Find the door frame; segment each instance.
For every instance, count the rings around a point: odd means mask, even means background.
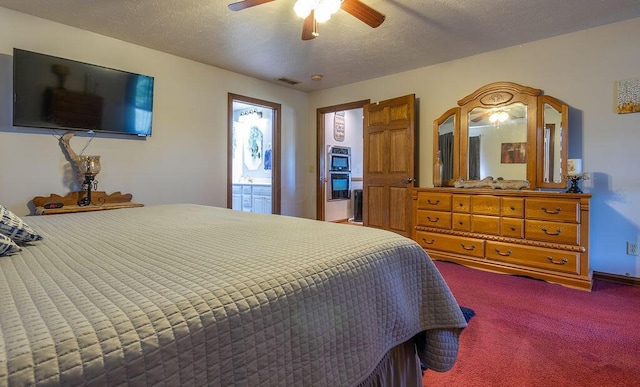
[[[317,145],[316,156],[317,163],[316,172],[316,219],[325,221],[325,213],[326,182],[324,178],[325,174],[326,148],[325,135],[325,124],[324,115],[328,113],[334,113],[339,111],[356,109],[361,108],[370,103],[370,99],[330,106],[317,109],[316,130]]]
[[[227,208],[232,208],[232,155],[233,147],[233,101],[241,102],[273,110],[272,135],[272,176],[271,180],[272,200],[272,214],[281,214],[281,113],[282,109],[280,104],[255,98],[232,93],[228,93],[228,109],[227,114],[228,118],[227,139]]]

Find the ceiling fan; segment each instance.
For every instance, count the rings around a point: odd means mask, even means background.
[[[359,0],[297,0],[295,4],[294,9],[298,15],[304,18],[302,33],[302,40],[311,40],[318,36],[317,27],[317,22],[323,22],[329,19],[331,15],[341,9],[355,17],[373,28],[380,26],[386,20],[384,15],[363,3]],[[274,1],[275,0],[244,0],[233,3],[228,6],[231,11],[238,11],[255,6]],[[328,12],[325,5],[331,8]]]

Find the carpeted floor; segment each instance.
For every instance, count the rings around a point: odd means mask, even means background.
[[[445,373],[425,372],[424,386],[554,386],[640,386],[640,288],[596,280],[592,292],[576,290],[527,278],[485,272],[446,262],[435,262],[460,305],[475,311],[475,315],[462,334],[458,360],[452,370]]]

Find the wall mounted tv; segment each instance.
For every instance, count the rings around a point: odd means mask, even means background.
[[[141,75],[14,48],[13,67],[13,126],[73,130],[78,130],[142,136],[151,136],[152,121],[154,77]]]

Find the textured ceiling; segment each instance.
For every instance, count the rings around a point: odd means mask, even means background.
[[[320,37],[309,41],[301,41],[302,20],[296,17],[292,10],[295,0],[278,0],[238,12],[231,12],[226,6],[236,0],[182,0],[174,1],[140,0],[0,0],[0,6],[115,38],[268,81],[289,86],[276,80],[282,77],[301,82],[291,88],[306,91],[317,90],[369,79],[584,29],[640,16],[640,0],[361,0],[366,4],[386,15],[386,22],[374,29],[341,10],[329,21],[318,26]],[[322,81],[311,81],[312,74],[323,74]]]

